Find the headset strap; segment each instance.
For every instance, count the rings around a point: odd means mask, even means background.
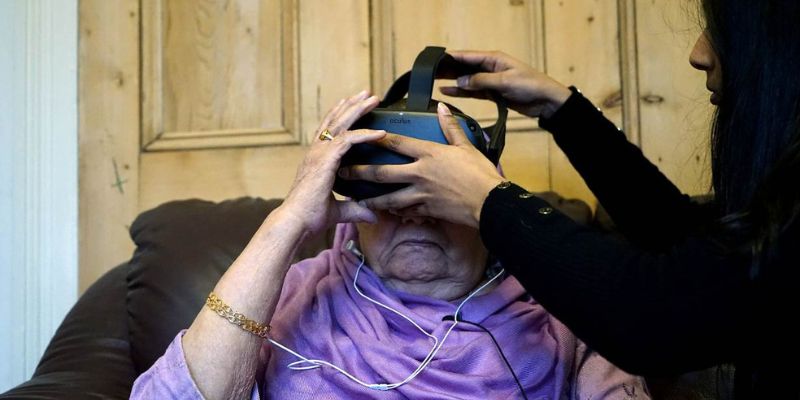
[[[400,101],[408,94],[406,109],[411,111],[429,112],[434,82],[437,76],[437,71],[440,67],[454,71],[460,76],[480,72],[460,63],[447,53],[443,47],[428,46],[419,54],[414,63],[412,70],[403,74],[393,83],[380,103],[379,107],[385,108]],[[486,155],[493,163],[497,164],[505,144],[505,134],[507,115],[507,106],[504,98],[494,91],[489,91],[489,97],[496,103],[498,116],[496,124],[482,129],[489,134],[490,139],[486,150]]]
[[[437,69],[441,61],[446,57],[453,58],[445,53],[445,48],[441,47],[428,46],[418,55],[412,67],[408,90],[408,96],[407,109],[410,111],[427,111],[429,107],[435,78]]]
[[[411,73],[411,71],[407,71],[392,83],[392,84],[378,105],[379,108],[387,108],[394,104],[396,104],[404,98],[408,92]]]

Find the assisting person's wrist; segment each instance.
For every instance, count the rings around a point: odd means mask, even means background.
[[[548,97],[549,100],[545,106],[541,111],[540,117],[546,119],[552,117],[573,94],[572,87],[567,87],[559,84],[552,89],[551,93]]]
[[[544,129],[550,131],[550,126],[555,126],[562,125],[565,118],[564,114],[570,114],[570,112],[563,111],[572,108],[584,98],[580,90],[574,86],[570,86],[566,89],[569,91],[569,95],[564,100],[550,115],[546,115],[542,114],[539,119],[539,125]]]
[[[473,205],[471,213],[472,220],[472,224],[467,224],[479,229],[480,223],[480,218],[483,205],[486,200],[491,192],[502,185],[511,185],[510,181],[508,181],[501,177],[497,178],[487,182],[486,186],[477,191],[479,193],[483,193],[483,195],[480,199],[480,201]]]

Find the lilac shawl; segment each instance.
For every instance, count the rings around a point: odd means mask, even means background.
[[[272,338],[307,357],[329,361],[368,383],[392,383],[401,381],[414,371],[430,350],[432,342],[404,319],[361,298],[352,286],[353,276],[359,263],[356,257],[342,249],[347,240],[356,239],[357,232],[351,223],[338,226],[333,248],[293,266],[288,272],[282,295],[272,320]],[[488,334],[474,326],[461,323],[451,333],[429,366],[412,381],[392,391],[382,392],[360,386],[334,370],[326,367],[305,371],[292,371],[285,366],[299,359],[281,349],[267,345],[269,359],[262,387],[270,398],[317,399],[335,399],[371,397],[385,399],[411,398],[415,399],[520,398],[519,389]],[[462,308],[462,319],[481,324],[494,335],[531,399],[555,399],[577,397],[577,388],[570,385],[580,369],[577,339],[565,327],[528,296],[515,277],[506,277],[493,290],[473,298]],[[452,316],[458,304],[391,290],[366,266],[359,276],[359,286],[365,294],[402,312],[440,339],[453,322],[441,320],[446,316]],[[619,384],[619,380],[612,379],[593,389],[599,394]]]
[[[404,380],[428,354],[433,342],[402,318],[361,298],[351,284],[359,259],[342,249],[344,243],[358,235],[353,224],[340,224],[337,228],[334,246],[315,257],[293,265],[288,272],[276,311],[271,321],[273,339],[309,358],[329,361],[368,383],[393,383]],[[462,319],[481,324],[495,336],[530,399],[649,399],[643,381],[619,370],[578,341],[565,326],[551,316],[529,296],[515,278],[508,276],[491,290],[470,300],[462,309]],[[266,358],[265,372],[259,381],[259,391],[265,398],[282,399],[521,399],[518,387],[488,334],[474,326],[461,322],[451,333],[429,366],[410,382],[391,391],[379,391],[358,385],[328,366],[299,372],[286,367],[298,358],[266,342],[262,352]],[[453,322],[441,320],[453,314],[458,304],[394,291],[385,286],[366,265],[359,276],[359,286],[365,294],[404,313],[440,339]],[[201,398],[185,364],[179,335],[153,367],[136,380],[131,398]],[[254,389],[253,398],[259,397]]]

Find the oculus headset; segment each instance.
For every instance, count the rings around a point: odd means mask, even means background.
[[[418,55],[411,70],[402,75],[394,82],[377,108],[362,117],[354,123],[351,129],[366,129],[381,130],[413,138],[444,144],[449,144],[441,129],[436,112],[438,101],[431,98],[434,80],[438,77],[454,77],[482,71],[459,62],[445,52],[445,48],[428,46]],[[447,104],[471,143],[497,166],[504,147],[507,109],[504,99],[496,93],[489,91],[488,95],[497,105],[497,119],[494,125],[483,128],[473,119],[451,105]],[[342,158],[341,166],[367,165],[406,164],[414,161],[412,158],[369,143],[355,144]],[[359,200],[383,195],[400,189],[408,185],[393,183],[377,183],[359,180],[345,180],[337,176],[333,188],[336,193]]]

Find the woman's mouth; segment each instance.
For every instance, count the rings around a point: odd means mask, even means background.
[[[409,239],[401,242],[397,245],[403,245],[419,247],[434,247],[432,246],[440,247],[439,244],[433,241],[421,239]]]
[[[717,90],[707,83],[706,85],[706,89],[711,93],[710,96],[710,103],[714,105],[719,105],[720,102],[722,98],[718,90]]]
[[[721,100],[721,96],[716,92],[713,92],[713,90],[710,96],[710,103],[714,105],[719,105]]]

